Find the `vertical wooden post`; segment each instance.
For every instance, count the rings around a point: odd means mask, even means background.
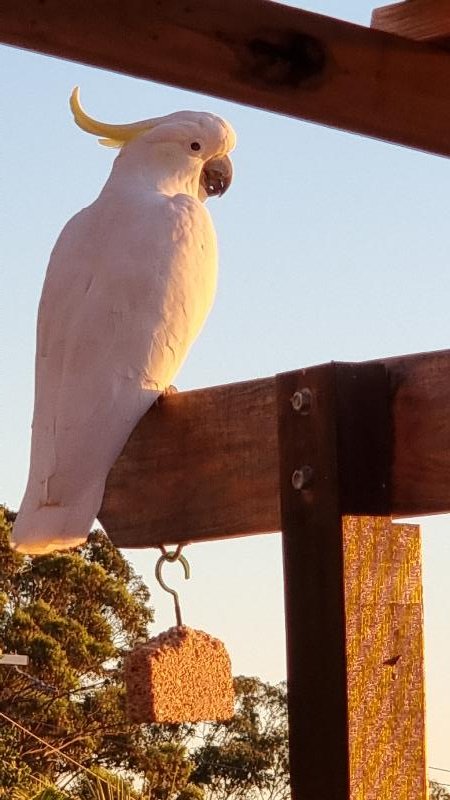
[[[417,530],[412,526],[393,526],[388,516],[390,451],[389,386],[383,366],[332,364],[277,376],[280,470],[280,494],[285,578],[291,783],[294,800],[391,800],[390,789],[408,786],[408,800],[424,800],[423,701],[423,670],[421,652],[420,560]],[[395,683],[397,661],[401,661],[402,683]]]
[[[323,366],[277,376],[277,393],[279,428],[280,490],[285,579],[291,771],[294,800],[349,800],[349,757],[344,563],[342,514],[347,513],[382,513],[388,504],[389,418],[387,382],[384,367],[379,365],[328,364]]]
[[[422,592],[421,575],[420,533],[418,525],[392,524],[388,517],[344,517],[344,559],[347,648],[347,683],[349,722],[350,800],[419,800],[427,799],[427,780],[425,750],[425,725]]]

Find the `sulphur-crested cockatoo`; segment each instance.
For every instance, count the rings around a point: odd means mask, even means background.
[[[36,553],[75,546],[84,541],[101,506],[106,477],[138,421],[172,381],[205,320],[215,295],[217,267],[216,239],[211,217],[202,202],[209,196],[221,195],[231,183],[232,167],[228,154],[235,146],[235,135],[229,124],[214,114],[184,111],[123,126],[97,122],[82,109],[77,88],[70,98],[75,121],[83,130],[101,137],[101,143],[121,148],[110,175],[97,200],[72,218],[64,228],[51,255],[38,313],[35,400],[28,485],[13,530],[13,543],[21,552]]]

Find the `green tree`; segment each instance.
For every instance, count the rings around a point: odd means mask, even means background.
[[[72,790],[71,795],[75,800],[139,800],[140,794],[132,788],[131,782],[122,776],[115,775],[102,768],[94,767],[93,771],[97,777],[84,774],[76,782]]]
[[[202,741],[193,754],[196,766],[191,778],[192,782],[203,787],[207,799],[222,800],[226,798],[252,800],[262,798],[266,800],[286,800],[290,797],[288,747],[287,693],[286,682],[274,686],[259,679],[241,676],[234,680],[236,699],[236,715],[230,722],[211,724],[196,732],[198,736],[201,732]]]
[[[0,711],[24,727],[21,731],[0,715],[0,798],[11,798],[13,789],[38,800],[35,775],[46,782],[45,791],[52,800],[69,795],[76,800],[114,800],[126,800],[134,794],[130,786],[139,786],[138,797],[154,800],[202,800],[212,798],[287,800],[289,792],[286,685],[272,686],[255,678],[235,678],[237,702],[235,718],[228,723],[207,725],[133,725],[127,721],[122,673],[123,654],[139,638],[146,635],[152,618],[147,587],[102,532],[92,533],[83,547],[30,558],[13,552],[8,542],[13,515],[0,506],[0,649],[30,655],[30,665],[25,671],[3,666],[0,670]],[[79,772],[67,757],[90,769],[90,776]],[[134,778],[128,786],[122,776]],[[94,781],[91,773],[102,769]],[[27,730],[46,741],[37,741]]]
[[[35,777],[27,782],[27,787],[19,786],[12,790],[12,794],[10,796],[11,800],[72,800],[69,794],[56,786],[45,778],[39,777]]]
[[[32,557],[24,557],[12,551],[9,544],[9,536],[13,515],[0,506],[0,648],[5,652],[20,652],[29,656],[30,664],[26,671],[2,666],[0,672],[0,711],[85,766],[94,763],[126,768],[139,758],[140,737],[135,726],[129,724],[126,717],[124,691],[121,676],[121,665],[124,652],[138,638],[146,635],[152,617],[148,588],[102,532],[91,533],[85,546],[71,550]],[[0,796],[10,796],[10,789],[32,772],[52,779],[67,770],[67,761],[59,754],[0,717],[0,731],[2,763],[0,767]]]
[[[446,787],[434,781],[429,781],[429,800],[450,800],[450,794]]]

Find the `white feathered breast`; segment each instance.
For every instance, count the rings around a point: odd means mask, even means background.
[[[66,225],[52,253],[39,307],[36,365],[36,390],[29,483],[14,529],[14,540],[27,552],[77,544],[85,539],[101,504],[106,476],[139,419],[174,377],[205,320],[214,297],[217,273],[216,239],[209,213],[198,200],[182,193],[171,197],[155,192],[134,193],[119,204],[115,193],[103,193],[93,205],[79,213]]]

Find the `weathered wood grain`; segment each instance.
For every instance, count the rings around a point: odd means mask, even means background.
[[[162,542],[196,541],[280,530],[279,469],[275,379],[265,379],[167,396],[158,408],[152,409],[137,427],[109,476],[100,518],[114,542],[123,547],[155,546]],[[450,512],[450,350],[383,360],[376,362],[385,366],[389,382],[389,403],[391,414],[388,497],[380,490],[380,508],[396,517]],[[369,401],[367,407],[367,425],[380,423],[371,413]],[[351,488],[353,482],[349,481],[346,514],[352,510]],[[373,493],[367,513],[375,514]],[[363,491],[356,480],[359,497]],[[364,508],[357,506],[357,513],[364,513]],[[304,371],[298,370],[299,383]],[[367,452],[368,461],[374,456]]]
[[[428,797],[425,740],[424,666],[420,528],[414,525],[392,524],[388,517],[345,517],[343,523],[348,711],[349,722],[350,800],[424,800]]]
[[[121,547],[145,547],[153,544],[216,538],[277,530],[279,526],[277,418],[276,412],[275,379],[269,379],[229,385],[168,396],[141,421],[109,476],[100,518],[113,541]]]
[[[372,13],[371,26],[376,29],[406,37],[418,41],[432,42],[450,48],[450,0],[404,0],[400,2],[376,8]]]
[[[293,800],[330,797],[334,800],[349,800],[349,760],[344,563],[338,420],[339,389],[335,365],[324,365],[306,369],[303,377],[294,372],[277,376],[278,425],[279,429],[281,525],[283,544],[289,726],[290,775]],[[292,407],[291,398],[304,387],[310,389],[312,400],[310,410],[303,414]],[[311,481],[301,488],[293,482],[293,476],[306,467],[312,471]]]
[[[450,350],[389,359],[385,361],[391,384],[392,425],[391,510],[393,515],[398,517],[450,512]]]
[[[128,0],[124,3],[112,3],[106,0],[3,0],[0,9],[0,42],[206,93],[284,114],[444,155],[450,155],[450,61],[438,48],[264,0],[145,0]]]
[[[386,370],[379,364],[350,365],[334,364],[281,375],[277,379],[279,427],[281,526],[283,542],[291,785],[293,800],[331,797],[336,800],[389,800],[393,797],[426,800],[426,765],[424,741],[423,613],[422,604],[420,537],[418,526],[392,524],[389,516],[347,516],[344,512],[350,497],[341,475],[353,467],[367,476],[358,491],[370,504],[379,479],[370,480],[370,464],[377,464],[377,451],[385,451],[374,441],[363,465],[358,452],[354,461],[347,446],[368,439],[358,419],[353,424],[350,412],[358,414],[361,401],[368,422],[385,419],[383,408],[380,415],[376,405],[385,388]],[[312,402],[306,414],[295,410],[290,401],[302,381],[311,391]],[[307,464],[311,471],[311,480],[301,489],[292,477]]]

